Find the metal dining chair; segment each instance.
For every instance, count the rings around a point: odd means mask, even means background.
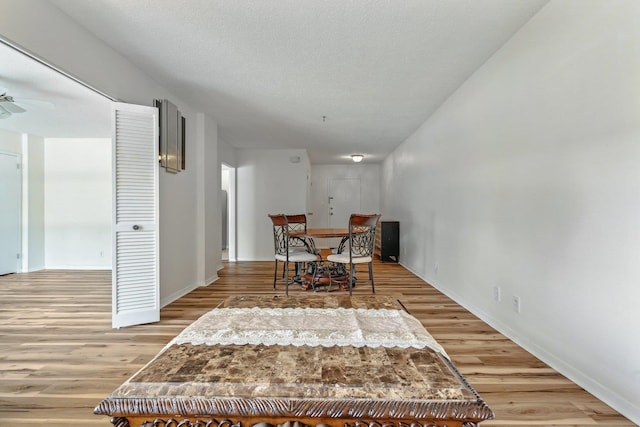
[[[304,235],[307,230],[307,219],[306,214],[286,214],[289,234],[289,248],[290,252],[307,252],[319,255],[321,254],[316,248],[315,243],[313,238]],[[303,269],[303,263],[296,262],[295,267],[295,272],[294,281],[302,283]]]
[[[302,251],[312,253],[319,255],[319,251],[315,248],[315,243],[313,239],[305,235],[307,228],[307,219],[306,214],[286,214],[286,218],[288,226],[289,238],[289,248],[291,252]]]
[[[286,215],[282,214],[269,215],[273,225],[275,261],[274,280],[274,289],[276,289],[278,265],[278,262],[284,262],[283,278],[285,282],[285,292],[288,296],[288,286],[293,281],[289,279],[289,271],[288,267],[290,262],[299,263],[310,263],[318,259],[317,254],[298,249],[294,250],[290,245],[291,239],[289,232],[289,226]]]
[[[355,264],[368,264],[369,278],[372,288],[372,293],[375,293],[374,279],[373,274],[373,263],[376,227],[380,216],[379,214],[351,214],[349,222],[349,234],[347,239],[340,245],[342,249],[339,253],[328,255],[327,260],[334,263],[345,264],[349,272],[348,282],[349,294],[352,295],[352,289],[354,284],[355,272]]]

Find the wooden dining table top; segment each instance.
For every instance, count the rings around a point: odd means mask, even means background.
[[[315,238],[334,238],[348,236],[349,232],[348,228],[308,228],[306,232],[294,233],[290,234],[295,235],[310,237]]]

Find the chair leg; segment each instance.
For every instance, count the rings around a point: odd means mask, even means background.
[[[372,289],[372,293],[376,294],[375,293],[374,281],[373,274],[373,262],[370,262],[369,265],[369,278],[371,282]]]
[[[332,288],[333,284],[333,281],[334,273],[337,274],[340,272],[340,268],[341,264],[337,263],[331,263],[331,264],[328,268],[328,273],[329,283],[326,292],[330,292]],[[331,267],[335,267],[333,271],[332,272]],[[346,266],[345,268],[345,273],[346,271]],[[338,287],[340,288],[340,284]]]
[[[355,266],[354,264],[351,264],[349,268],[348,287],[349,285],[349,295],[352,296],[353,280],[354,276],[355,276],[354,272]]]
[[[274,291],[276,289],[277,271],[278,265],[278,261],[276,258],[275,263],[274,277],[273,286]]]
[[[285,280],[285,295],[288,296],[289,279],[288,272],[288,262],[285,262],[284,272]]]
[[[299,262],[295,262],[297,263],[294,263],[295,267],[294,282],[302,284],[304,273],[303,275],[304,267],[304,263]]]
[[[312,269],[311,280],[311,285],[314,293],[318,292],[317,291],[316,284],[317,276],[319,268],[318,266],[318,262],[314,262],[309,264],[305,270],[306,272],[309,267]]]

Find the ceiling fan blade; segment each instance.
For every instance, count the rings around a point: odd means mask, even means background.
[[[5,119],[11,116],[11,113],[4,108],[3,108],[1,104],[0,105],[0,119]]]
[[[5,110],[11,113],[22,113],[26,111],[26,110],[12,102],[5,101],[0,104]]]
[[[13,98],[15,102],[24,105],[29,106],[33,106],[41,108],[53,109],[55,108],[54,104],[50,102],[37,99],[19,98]]]

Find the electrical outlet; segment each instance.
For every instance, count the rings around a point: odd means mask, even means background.
[[[520,297],[516,296],[513,296],[512,305],[513,303],[513,311],[517,313],[520,313],[521,311],[521,302]]]
[[[501,302],[501,288],[498,286],[494,286],[493,291],[493,298],[495,302]]]

